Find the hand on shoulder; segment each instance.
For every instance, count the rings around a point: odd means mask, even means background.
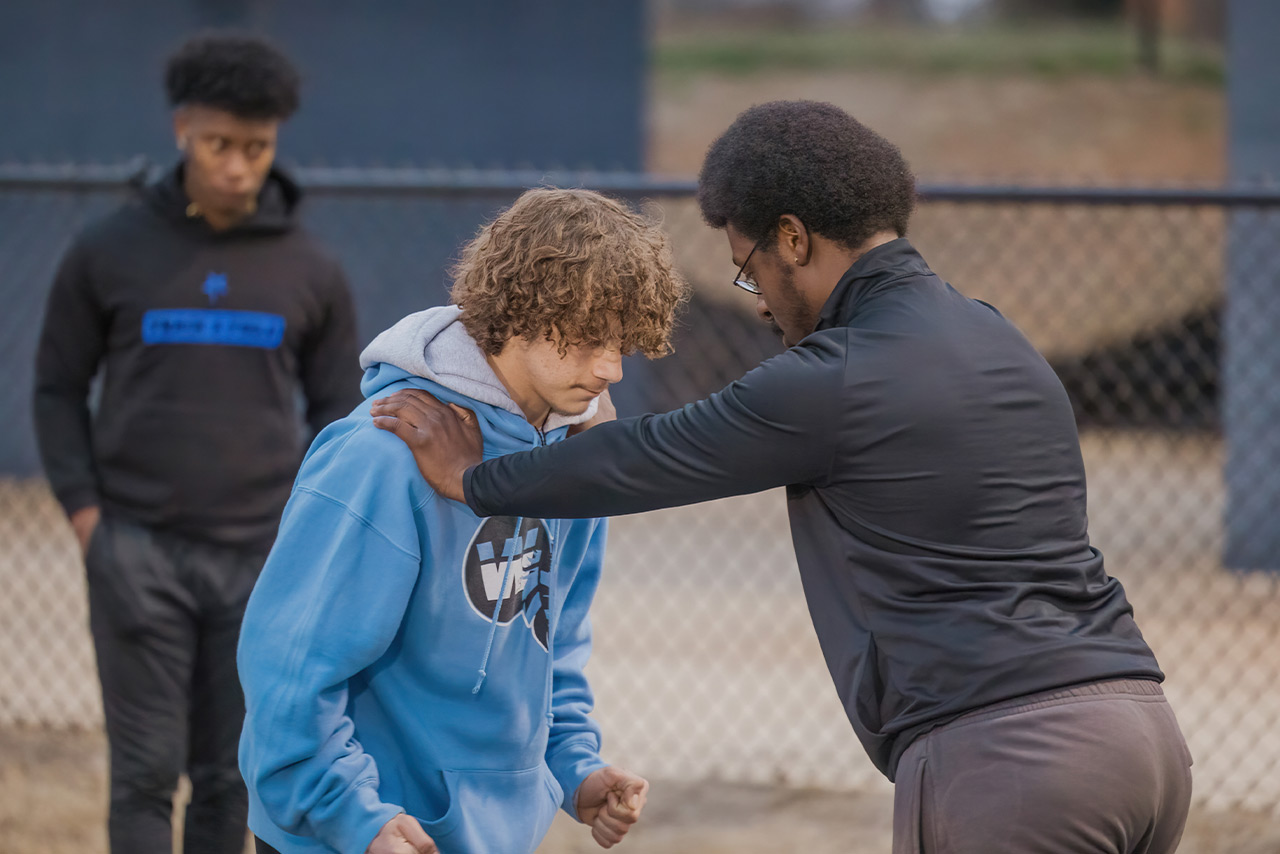
[[[375,426],[394,434],[408,445],[425,480],[441,496],[457,501],[464,501],[463,478],[467,469],[483,460],[483,439],[478,421],[471,411],[453,404],[444,404],[428,393],[419,389],[403,389],[385,398],[373,401],[370,409]]]

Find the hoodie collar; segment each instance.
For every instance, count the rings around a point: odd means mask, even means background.
[[[162,215],[189,228],[198,228],[210,234],[220,235],[242,233],[281,233],[291,230],[296,225],[296,213],[303,191],[290,175],[280,167],[273,165],[259,194],[254,213],[224,232],[214,232],[202,218],[188,217],[187,210],[190,203],[184,187],[185,162],[180,161],[154,182],[143,188],[144,198]]]
[[[510,412],[523,420],[524,415],[490,366],[482,351],[460,321],[461,309],[456,306],[441,306],[411,314],[377,336],[360,355],[360,367],[367,370],[380,364],[389,364],[410,374],[428,379],[470,399]],[[588,420],[595,415],[599,401],[593,400],[585,413],[575,416],[550,415],[542,432],[548,432]]]
[[[898,238],[873,248],[861,255],[841,278],[822,309],[815,331],[846,325],[857,313],[859,306],[868,298],[886,289],[903,278],[933,274],[922,257],[906,238]]]

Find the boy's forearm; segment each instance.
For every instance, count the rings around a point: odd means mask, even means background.
[[[556,749],[549,748],[546,759],[549,768],[564,792],[564,797],[561,806],[572,818],[578,819],[575,799],[582,782],[592,773],[608,765],[599,754],[599,736],[583,734],[584,737],[560,744]]]

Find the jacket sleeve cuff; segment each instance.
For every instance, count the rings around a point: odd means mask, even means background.
[[[592,773],[607,766],[592,744],[582,741],[576,741],[564,746],[553,755],[547,757],[547,764],[565,794],[561,806],[575,821],[580,821],[576,806],[576,798],[577,792],[583,781]]]
[[[55,496],[61,505],[68,518],[78,511],[85,508],[100,505],[100,498],[96,489],[88,486],[55,490]]]
[[[322,828],[316,828],[323,842],[338,851],[365,852],[373,840],[388,821],[405,811],[402,807],[382,802],[374,785],[362,785],[349,792],[349,802]]]
[[[464,473],[463,478],[463,485],[464,503],[478,516],[483,517],[487,515],[482,508],[478,506],[473,491],[473,476],[479,464],[468,467]]]

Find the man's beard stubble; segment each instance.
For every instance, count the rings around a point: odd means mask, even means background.
[[[803,312],[804,301],[796,285],[793,272],[788,268],[783,267],[778,286],[779,308],[789,319],[796,320]],[[779,312],[771,310],[769,324],[772,331],[782,342],[785,347],[789,348],[799,342],[790,340],[778,322]]]

